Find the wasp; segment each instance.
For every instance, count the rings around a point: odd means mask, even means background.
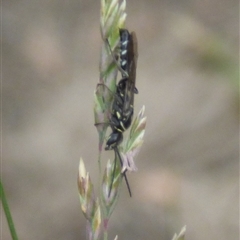
[[[113,132],[109,137],[106,145],[105,150],[110,150],[119,145],[123,138],[122,133],[129,128],[131,124],[134,111],[134,94],[139,93],[135,85],[136,79],[136,66],[138,54],[137,53],[137,40],[135,32],[129,33],[127,29],[119,29],[120,39],[120,63],[122,78],[117,85],[116,89],[116,93],[113,101],[110,122],[111,127]]]
[[[118,83],[116,89],[116,93],[113,101],[111,114],[110,121],[110,125],[112,129],[112,132],[107,140],[105,150],[114,150],[115,154],[115,162],[113,172],[113,178],[115,174],[116,162],[116,155],[119,159],[122,166],[122,160],[118,148],[123,139],[123,132],[129,128],[132,122],[134,111],[134,94],[139,93],[135,85],[136,79],[136,67],[138,55],[137,50],[137,40],[135,32],[130,32],[126,29],[119,29],[120,41],[120,67],[118,66],[119,69],[122,74],[122,79]],[[128,188],[129,194],[131,197],[131,192],[130,188],[125,171],[123,174]],[[111,190],[113,182],[112,178],[109,195],[110,195]],[[114,57],[114,61],[118,64],[116,59]]]

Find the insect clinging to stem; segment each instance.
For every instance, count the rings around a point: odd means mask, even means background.
[[[134,94],[139,93],[135,85],[136,79],[136,68],[138,55],[137,50],[137,40],[135,32],[130,32],[126,29],[119,29],[120,41],[120,50],[119,52],[120,66],[118,66],[118,63],[112,53],[113,59],[117,65],[119,70],[122,74],[122,79],[118,83],[116,87],[116,92],[114,96],[112,107],[111,111],[110,124],[112,131],[106,143],[105,150],[114,150],[115,154],[115,160],[111,184],[109,194],[110,195],[115,174],[117,155],[119,159],[121,166],[123,165],[121,157],[118,148],[123,139],[123,132],[129,128],[132,122],[134,111]],[[129,194],[131,197],[131,191],[129,185],[126,174],[126,170],[121,174],[123,174],[128,188]]]

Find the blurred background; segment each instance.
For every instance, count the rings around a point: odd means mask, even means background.
[[[137,86],[139,93],[135,98],[135,114],[139,111],[142,105],[146,105],[147,124],[145,141],[139,154],[136,159],[137,173],[127,174],[134,197],[129,198],[126,186],[123,185],[121,197],[111,220],[109,239],[113,239],[117,233],[120,239],[152,239],[170,240],[175,232],[179,232],[182,226],[187,225],[186,239],[197,240],[235,240],[239,238],[239,120],[238,76],[239,68],[239,4],[237,0],[184,0],[180,1],[174,0],[165,1],[157,0],[127,0],[127,28],[136,32],[138,38],[139,54],[137,73]],[[97,157],[98,137],[93,118],[93,93],[99,77],[99,58],[101,43],[99,27],[100,1],[87,0],[29,0],[15,1],[2,1],[2,166],[2,177],[18,234],[20,239],[63,240],[85,240],[85,220],[80,209],[76,179],[80,155],[83,158],[94,182],[97,186]],[[2,240],[11,239],[5,219],[2,211]],[[109,156],[113,159],[113,153],[109,152]]]

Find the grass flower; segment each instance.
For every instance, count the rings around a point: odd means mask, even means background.
[[[86,171],[84,163],[82,159],[80,159],[79,167],[78,180],[79,197],[80,201],[81,208],[84,215],[87,220],[87,227],[88,239],[91,240],[98,240],[101,232],[101,215],[100,206],[97,199],[95,197],[93,185],[90,178],[88,171],[87,173]]]
[[[125,26],[126,13],[125,12],[126,2],[123,0],[120,4],[118,0],[101,0],[101,7],[100,28],[103,44],[101,49],[99,70],[100,68],[100,77],[94,95],[94,109],[95,125],[97,129],[99,136],[99,152],[101,152],[107,129],[109,125],[109,120],[111,113],[111,107],[115,92],[116,92],[116,84],[118,69],[111,53],[110,48],[113,53],[115,52],[119,42],[119,29]]]
[[[130,171],[136,171],[137,169],[134,162],[134,158],[138,153],[143,143],[143,138],[145,133],[146,121],[147,118],[144,115],[145,107],[143,106],[138,115],[133,122],[130,131],[130,133],[124,144],[121,154],[123,162],[122,171],[123,172],[127,170]]]
[[[184,226],[181,230],[179,234],[177,234],[179,235],[175,234],[172,240],[184,240],[185,238],[186,226]]]
[[[128,134],[123,134],[123,143],[118,142],[109,149],[113,150],[115,156],[114,161],[108,160],[102,177],[101,170],[101,157],[103,148],[106,138],[106,131],[110,125],[113,131],[111,120],[113,102],[116,96],[116,89],[118,84],[117,80],[117,76],[119,69],[118,63],[119,53],[119,29],[125,28],[126,12],[125,14],[126,0],[101,0],[101,10],[100,27],[101,37],[103,42],[100,57],[100,77],[94,95],[94,111],[95,125],[97,129],[99,137],[99,152],[98,156],[99,172],[99,189],[100,195],[99,200],[95,198],[94,189],[89,174],[86,170],[83,162],[81,159],[79,166],[78,184],[80,201],[82,210],[87,221],[87,231],[89,240],[99,240],[102,236],[104,240],[108,240],[108,235],[109,221],[118,200],[123,179],[124,177],[131,197],[131,193],[126,175],[127,171],[136,171],[137,169],[134,160],[139,151],[143,143],[143,138],[145,133],[146,119],[144,115],[145,107],[143,106],[139,113],[132,123]],[[179,235],[175,235],[173,240],[183,240],[184,230]],[[116,136],[122,138],[122,133],[117,132]],[[114,240],[118,239],[117,235]],[[118,106],[120,110],[122,109]]]

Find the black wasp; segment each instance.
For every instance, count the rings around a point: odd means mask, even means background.
[[[137,40],[135,32],[130,33],[127,29],[119,29],[120,41],[120,65],[119,69],[122,74],[122,79],[118,83],[116,89],[116,93],[113,101],[110,122],[112,132],[109,137],[106,144],[105,150],[115,150],[115,160],[117,155],[119,159],[122,166],[121,157],[119,153],[118,146],[122,142],[123,138],[123,132],[130,127],[132,121],[134,110],[134,94],[139,92],[135,86],[136,77],[137,51]],[[126,172],[123,173],[127,185],[130,196],[131,196],[131,192],[126,175]],[[115,163],[113,173],[114,178],[115,172],[116,163]],[[110,188],[110,195],[112,185]],[[117,62],[115,58],[114,61]]]

